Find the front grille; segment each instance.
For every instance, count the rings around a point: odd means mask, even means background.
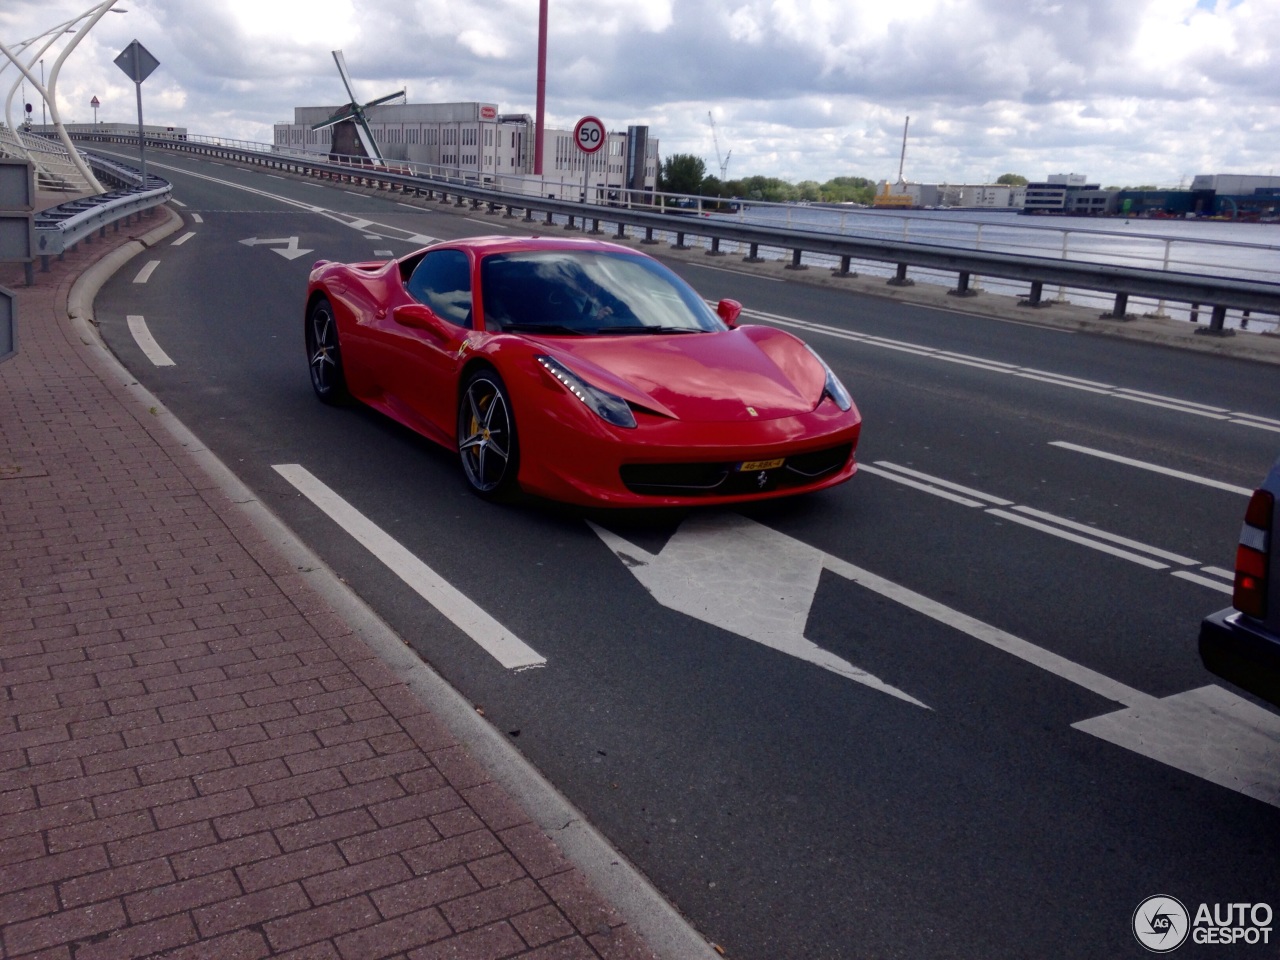
[[[645,495],[712,496],[727,496],[756,493],[807,485],[844,467],[854,452],[852,444],[842,445],[788,457],[781,467],[763,471],[742,471],[737,468],[742,461],[724,462],[647,464],[625,464],[620,469],[621,480],[632,492]]]

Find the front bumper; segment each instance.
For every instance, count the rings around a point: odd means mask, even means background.
[[[1232,608],[1226,608],[1208,616],[1202,621],[1199,637],[1199,649],[1203,665],[1212,673],[1280,708],[1280,636],[1268,632]]]

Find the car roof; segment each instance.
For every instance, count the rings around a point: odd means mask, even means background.
[[[428,248],[445,247],[470,250],[480,257],[498,253],[538,251],[611,252],[647,257],[644,253],[625,246],[591,238],[552,237],[542,236],[522,237],[500,236],[482,236],[443,241]]]

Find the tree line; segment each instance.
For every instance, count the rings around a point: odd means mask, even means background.
[[[658,188],[661,192],[761,202],[793,202],[797,201],[872,204],[877,184],[870,179],[854,176],[837,176],[823,183],[811,180],[794,183],[777,178],[760,176],[723,180],[707,173],[705,161],[693,154],[673,154],[661,162],[658,174]],[[996,183],[1022,185],[1028,182],[1025,177],[1009,173],[999,177]]]

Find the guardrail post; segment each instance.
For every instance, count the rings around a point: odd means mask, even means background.
[[[832,270],[832,276],[848,278],[857,276],[858,275],[850,270],[851,262],[851,257],[848,255],[842,255],[840,261],[840,267],[836,270]]]
[[[1211,320],[1209,326],[1199,328],[1194,331],[1196,335],[1206,335],[1220,337],[1235,336],[1235,330],[1225,328],[1226,306],[1216,305],[1212,309]]]
[[[671,249],[680,250],[686,250],[691,249],[684,244],[685,233],[677,230],[675,243],[671,245]]]
[[[898,263],[895,276],[887,281],[887,285],[898,287],[914,286],[915,281],[907,277],[908,264],[904,263]]]
[[[1190,310],[1189,319],[1191,323],[1196,324],[1199,322],[1199,317],[1200,303],[1191,303]]]
[[[786,265],[785,269],[789,270],[800,271],[806,270],[809,268],[801,262],[802,252],[799,248],[792,250],[792,258],[790,263]]]
[[[617,231],[614,236],[617,239],[622,240],[627,238],[626,225],[620,221],[617,226]]]
[[[653,245],[658,243],[659,241],[655,239],[653,235],[654,231],[653,227],[645,227],[645,237],[641,242],[646,245]]]
[[[571,214],[567,216],[567,221],[563,228],[565,231],[575,231],[579,228],[575,224],[575,216]],[[548,223],[550,223],[550,214],[548,214]]]
[[[947,291],[947,295],[963,298],[971,297],[977,295],[977,291],[970,288],[970,273],[967,271],[959,271],[957,287]]]
[[[1128,293],[1122,292],[1116,294],[1115,304],[1111,313],[1105,313],[1100,315],[1100,319],[1111,319],[1123,321],[1135,319],[1133,315],[1127,313]]]
[[[711,240],[711,244],[709,249],[705,251],[705,255],[716,257],[724,256],[724,252],[720,250],[720,238],[714,236]]]
[[[1042,300],[1043,288],[1043,282],[1038,280],[1031,282],[1029,294],[1027,298],[1019,300],[1017,305],[1021,307],[1036,308],[1036,309],[1048,307],[1053,305],[1053,301],[1046,301]]]
[[[760,263],[765,261],[758,254],[759,244],[752,241],[749,245],[748,255],[743,258],[743,262],[752,263]]]

